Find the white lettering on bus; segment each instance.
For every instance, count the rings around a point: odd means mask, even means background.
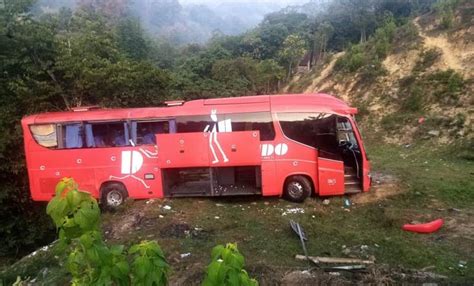
[[[279,156],[281,156],[285,155],[288,151],[288,145],[284,143],[280,143],[275,146],[275,147],[271,144],[262,144],[261,147],[261,156],[270,156],[274,153]]]

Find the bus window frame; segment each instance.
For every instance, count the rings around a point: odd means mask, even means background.
[[[135,146],[156,146],[157,144],[158,143],[152,144],[138,144],[137,140],[138,126],[139,123],[145,123],[164,122],[168,122],[168,126],[170,126],[170,121],[175,121],[176,123],[176,118],[172,117],[174,118],[150,118],[142,119],[136,120],[138,119],[132,119],[128,121],[129,130],[130,138]],[[134,121],[137,125],[137,129],[135,130],[135,134],[133,134],[132,125]],[[170,132],[166,133],[163,134],[173,134]],[[174,133],[178,133],[177,131]]]
[[[129,140],[130,140],[131,128],[130,120],[126,119],[121,119],[117,120],[99,120],[95,121],[95,120],[90,121],[88,120],[82,121],[83,125],[88,124],[98,124],[117,123],[125,123],[127,124],[127,128],[129,135]],[[77,149],[92,149],[113,148],[121,148],[134,146],[130,143],[130,141],[126,141],[126,144],[123,146],[104,146],[98,147],[96,146],[90,147],[74,148]],[[86,137],[87,135],[84,131],[85,141],[87,145],[87,139]],[[67,149],[69,148],[65,148],[63,149]]]
[[[259,114],[257,113],[269,115],[270,122],[272,127],[272,135],[273,135],[271,139],[263,140],[261,139],[262,137],[260,131],[259,129],[245,130],[243,131],[259,131],[260,135],[260,140],[262,142],[270,142],[274,141],[277,137],[275,125],[275,121],[271,111],[251,111],[247,112],[243,112],[225,113],[220,114],[223,115],[225,120],[232,119],[231,117],[232,115],[253,114]],[[262,123],[260,122],[252,121],[251,124],[258,123]],[[232,132],[234,132],[234,131],[233,125],[232,128]],[[233,121],[232,122],[231,120],[231,126]],[[231,115],[230,116],[230,117],[227,116]],[[239,132],[237,131],[235,131],[235,132]]]

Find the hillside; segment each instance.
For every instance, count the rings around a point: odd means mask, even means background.
[[[467,4],[457,9],[456,16],[461,23],[455,28],[442,29],[434,12],[417,17],[395,31],[392,41],[392,47],[379,66],[374,65],[362,67],[355,72],[347,72],[336,68],[339,61],[348,56],[343,52],[332,54],[325,63],[317,65],[307,74],[296,76],[283,91],[308,93],[325,92],[333,94],[353,103],[360,111],[360,119],[371,128],[384,129],[385,142],[407,144],[421,138],[435,137],[438,143],[452,143],[460,140],[472,140],[474,116],[473,78],[474,72],[474,31],[471,19],[462,19],[462,15],[472,10],[472,4]],[[374,78],[367,72],[367,68],[376,71],[379,75]]]

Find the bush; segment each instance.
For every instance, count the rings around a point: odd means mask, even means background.
[[[451,69],[447,69],[449,70],[435,72],[427,76],[426,79],[430,85],[435,89],[434,94],[435,98],[440,102],[448,103],[453,102],[457,102],[460,94],[464,88],[465,83],[463,77],[458,73]]]
[[[238,285],[244,286],[249,285],[258,285],[258,283],[255,279],[251,279],[243,268],[245,264],[244,262],[244,258],[237,249],[237,245],[229,243],[225,247],[222,245],[215,246],[211,253],[212,260],[207,269],[205,278],[202,286]]]
[[[415,85],[410,89],[408,97],[405,98],[402,103],[401,108],[402,110],[412,112],[417,112],[422,110],[423,108],[423,88],[417,85]]]
[[[454,12],[455,8],[459,5],[460,1],[461,0],[440,0],[436,3],[435,3],[434,7],[440,17],[440,26],[443,30],[444,29],[452,28],[454,24]]]
[[[364,49],[362,44],[356,44],[358,45],[353,45],[349,47],[345,54],[336,61],[335,66],[335,70],[341,70],[347,72],[354,72],[364,65],[365,61]]]
[[[414,72],[421,72],[432,66],[439,58],[441,56],[441,52],[437,49],[433,48],[425,51],[423,51],[419,54],[419,58],[415,65],[413,69]]]
[[[169,266],[159,245],[153,241],[143,241],[139,244],[133,245],[127,252],[122,245],[107,246],[103,240],[100,228],[100,212],[97,202],[89,193],[80,191],[76,182],[70,178],[63,178],[56,187],[55,197],[48,203],[47,212],[53,220],[58,230],[61,247],[70,251],[67,261],[67,269],[72,274],[72,285],[166,285]]]

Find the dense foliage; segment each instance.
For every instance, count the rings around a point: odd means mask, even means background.
[[[206,45],[192,44],[178,46],[145,31],[130,1],[78,0],[74,9],[41,9],[35,0],[4,0],[0,9],[0,55],[1,61],[0,98],[0,180],[2,187],[0,194],[0,235],[3,239],[0,255],[21,255],[40,243],[52,239],[52,226],[43,214],[44,205],[32,202],[29,197],[20,123],[21,116],[40,112],[61,110],[80,105],[96,104],[111,107],[154,106],[169,98],[187,99],[276,93],[284,81],[291,77],[301,56],[311,52],[313,61],[323,59],[326,51],[335,51],[350,47],[350,53],[340,65],[341,69],[352,71],[365,66],[377,65],[388,50],[387,46],[393,36],[393,27],[404,23],[408,17],[420,11],[426,11],[433,1],[397,1],[349,0],[314,2],[289,8],[267,15],[257,27],[241,35],[226,36],[216,32]],[[453,1],[446,1],[439,9],[449,14]],[[377,68],[364,71],[370,79],[381,71]],[[49,0],[56,3],[70,2]],[[155,27],[164,23],[154,22]]]
[[[108,246],[103,239],[100,227],[100,212],[97,202],[89,193],[80,191],[76,182],[70,178],[63,178],[56,187],[55,196],[49,203],[47,207],[47,214],[51,217],[59,232],[59,247],[69,252],[66,265],[72,276],[72,285],[166,285],[169,268],[163,252],[158,244],[154,241],[143,241],[130,247],[128,251],[121,245]]]

